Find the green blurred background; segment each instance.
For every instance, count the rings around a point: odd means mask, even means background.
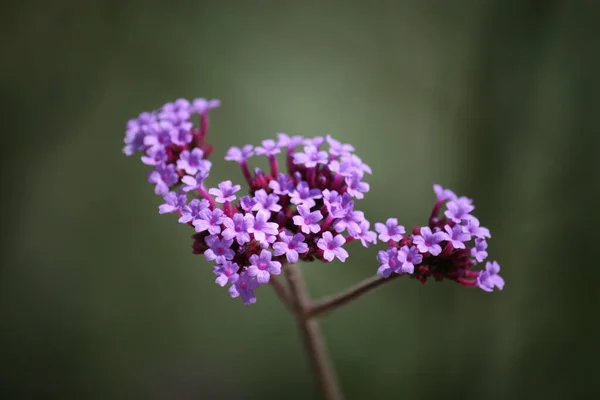
[[[476,215],[491,229],[490,258],[500,261],[507,284],[504,292],[489,294],[447,282],[422,284],[400,279],[323,319],[323,326],[347,399],[557,399],[598,398],[599,314],[597,247],[598,140],[599,1],[453,1],[91,1],[27,1],[1,6],[3,60],[0,72],[4,114],[8,117],[2,148],[3,213],[0,282],[0,398],[9,399],[306,399],[318,396],[293,320],[268,287],[260,289],[258,304],[247,309],[215,284],[209,263],[191,253],[190,231],[156,210],[160,202],[145,179],[147,167],[121,153],[125,121],[179,97],[220,97],[223,106],[212,113],[211,140],[216,146],[211,183],[226,179],[242,180],[238,167],[221,159],[229,146],[258,142],[279,132],[312,136],[327,134],[354,145],[362,159],[372,166],[371,193],[359,204],[372,222],[396,215],[408,226],[424,223],[433,203],[432,183],[440,183],[476,200]],[[304,266],[313,297],[323,296],[375,273],[375,250],[350,246],[351,258],[344,264]]]

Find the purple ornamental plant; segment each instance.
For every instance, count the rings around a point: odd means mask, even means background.
[[[152,112],[145,112],[127,123],[123,152],[127,157],[140,152],[142,163],[153,167],[147,178],[165,202],[159,206],[159,213],[177,213],[179,222],[194,229],[192,250],[213,264],[213,273],[219,286],[226,287],[231,298],[240,297],[246,306],[257,302],[256,292],[261,286],[270,285],[295,317],[324,399],[342,399],[341,391],[326,351],[316,318],[345,304],[397,277],[408,277],[425,283],[432,278],[437,281],[448,279],[467,287],[478,287],[487,292],[505,287],[498,262],[488,261],[482,270],[478,265],[487,259],[489,232],[472,213],[475,208],[472,201],[438,185],[432,186],[437,197],[426,226],[414,227],[409,234],[395,216],[374,224],[376,232],[370,230],[371,224],[355,206],[355,201],[363,198],[371,188],[364,178],[373,171],[354,153],[355,147],[339,142],[328,135],[307,138],[279,133],[276,139],[266,139],[258,146],[230,147],[224,159],[238,163],[248,188],[248,195],[239,195],[242,186],[227,180],[207,189],[204,182],[210,175],[213,147],[206,142],[209,126],[209,111],[220,106],[220,100],[178,99]],[[299,262],[344,262],[349,256],[348,245],[355,241],[368,248],[377,243],[377,238],[388,247],[376,254],[375,275],[352,287],[319,301],[311,302],[300,273]],[[270,170],[250,169],[248,162],[253,156],[266,156]],[[277,276],[285,274],[285,282]],[[277,155],[285,161],[280,165]]]

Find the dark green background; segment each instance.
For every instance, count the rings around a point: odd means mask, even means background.
[[[323,326],[347,399],[562,399],[598,397],[599,315],[598,216],[598,137],[599,1],[231,1],[27,1],[1,6],[2,54],[0,81],[3,99],[2,190],[3,209],[0,284],[0,396],[4,399],[306,399],[318,396],[293,321],[268,287],[259,289],[259,303],[246,309],[215,284],[209,263],[190,253],[190,230],[156,211],[159,200],[145,179],[147,167],[120,154],[126,120],[178,97],[220,97],[223,107],[213,112],[211,139],[216,146],[211,182],[242,179],[237,167],[221,159],[229,146],[258,142],[279,132],[312,136],[327,134],[354,145],[362,159],[373,167],[370,194],[359,204],[372,222],[396,215],[407,226],[424,223],[433,203],[432,183],[440,183],[475,199],[477,217],[492,230],[489,255],[500,262],[507,283],[504,292],[489,294],[447,282],[422,286],[412,279],[394,282],[323,319]],[[325,295],[375,273],[375,251],[350,245],[351,258],[344,264],[304,266],[313,296]]]

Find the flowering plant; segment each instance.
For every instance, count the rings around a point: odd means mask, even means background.
[[[142,162],[153,167],[147,178],[165,203],[159,206],[159,213],[177,213],[179,222],[194,228],[193,252],[212,262],[216,284],[228,288],[228,294],[248,305],[256,302],[256,289],[269,283],[296,317],[325,399],[342,398],[327,358],[315,317],[346,303],[395,277],[406,276],[424,283],[431,278],[452,280],[464,286],[478,287],[488,292],[504,286],[497,262],[487,262],[483,270],[473,270],[488,257],[486,240],[492,236],[472,213],[474,209],[472,200],[434,184],[436,200],[426,226],[413,228],[409,234],[395,217],[374,225],[375,232],[356,203],[371,189],[365,179],[373,171],[356,154],[353,146],[339,142],[330,136],[307,138],[279,133],[276,139],[267,139],[257,146],[230,147],[224,158],[239,164],[249,189],[248,194],[240,196],[241,186],[228,180],[209,188],[205,186],[212,164],[208,159],[214,148],[206,141],[209,128],[209,111],[221,105],[219,100],[197,99],[191,102],[180,98],[152,112],[141,114],[127,123],[124,153],[130,155],[140,152]],[[347,290],[315,303],[310,303],[297,266],[298,261],[344,262],[349,256],[346,244],[357,241],[366,248],[376,245],[378,239],[388,246],[377,253],[377,275]],[[251,169],[247,161],[254,156],[266,156],[270,170]],[[276,278],[283,273],[287,276],[287,285]],[[277,159],[279,153],[284,159],[285,169]]]

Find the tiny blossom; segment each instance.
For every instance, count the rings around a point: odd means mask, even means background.
[[[169,187],[175,185],[178,180],[178,176],[175,170],[175,166],[171,164],[169,165],[158,165],[155,170],[151,171],[148,176],[148,182],[155,184],[155,193],[158,195],[166,195],[169,191]]]
[[[440,254],[442,249],[439,243],[445,239],[446,235],[444,232],[437,232],[433,233],[429,227],[422,227],[420,231],[420,235],[415,235],[413,238],[413,243],[416,244],[420,252],[424,253],[429,252],[431,255],[436,256]]]
[[[249,220],[251,223],[248,228],[248,232],[253,234],[255,239],[260,242],[265,242],[267,239],[267,235],[277,235],[278,231],[278,227],[277,223],[269,222],[270,213],[263,210],[259,210],[255,217],[250,214]]]
[[[278,145],[273,139],[262,140],[262,146],[257,146],[255,149],[255,154],[258,155],[263,155],[272,156],[276,154],[280,153],[280,149]]]
[[[235,283],[230,287],[228,291],[231,297],[234,298],[241,297],[245,305],[255,304],[256,298],[254,291],[256,289],[260,286],[259,282],[254,278],[249,275],[245,272],[243,272]]]
[[[214,210],[207,209],[200,212],[198,218],[192,221],[195,228],[196,232],[202,232],[206,230],[212,235],[215,235],[221,232],[221,225],[224,219],[223,211],[219,208],[215,208]]]
[[[243,210],[247,212],[251,212],[254,206],[257,202],[254,198],[252,198],[249,196],[243,196],[240,200],[240,205]]]
[[[336,220],[333,225],[337,233],[347,230],[352,236],[360,232],[360,225],[364,219],[364,212],[354,210],[350,207],[345,208],[345,212],[344,216]]]
[[[285,254],[286,258],[289,263],[298,263],[299,253],[306,253],[308,250],[308,245],[304,243],[305,237],[300,232],[292,236],[290,233],[284,231],[279,234],[280,242],[273,243],[274,255],[279,256]]]
[[[453,200],[454,200],[458,197],[452,191],[448,189],[444,189],[443,187],[438,184],[434,184],[433,187],[435,193],[438,201]]]
[[[244,162],[254,154],[253,146],[247,145],[241,149],[237,147],[231,147],[228,151],[226,156],[224,160],[233,161],[240,163]]]
[[[292,149],[294,148],[303,142],[303,137],[301,136],[293,136],[291,137],[284,133],[279,133],[277,134],[278,140],[278,145],[281,149],[281,147],[286,147]]]
[[[422,261],[423,257],[418,251],[417,247],[413,246],[409,248],[408,246],[403,246],[400,250],[398,257],[399,260],[402,265],[395,271],[398,273],[404,273],[413,274],[415,265],[420,264]]]
[[[344,197],[339,195],[336,191],[330,191],[326,189],[323,192],[323,200],[329,214],[332,218],[343,218],[347,213],[349,208],[351,209],[353,206],[353,202],[347,203],[343,203]],[[351,198],[350,194],[345,194],[346,198]]]
[[[167,146],[171,143],[171,139],[170,132],[173,128],[173,125],[169,122],[163,121],[159,121],[149,125],[147,129],[149,130],[149,134],[145,136],[144,140],[144,144],[152,148],[158,148]]]
[[[370,244],[376,244],[377,240],[377,234],[374,232],[369,230],[371,224],[365,218],[360,224],[360,232],[356,235],[352,237],[360,239],[362,245],[367,248],[370,247]]]
[[[463,232],[462,227],[458,225],[454,225],[454,227],[450,227],[450,225],[446,225],[445,230],[447,234],[446,240],[450,242],[455,249],[462,249],[466,248],[465,243],[471,240],[471,234]]]
[[[391,247],[386,250],[378,252],[377,259],[380,265],[377,272],[378,275],[384,278],[388,278],[392,272],[396,271],[400,262],[398,255],[398,251],[396,247]]]
[[[186,205],[181,209],[181,216],[177,222],[183,223],[187,223],[199,217],[201,211],[209,208],[209,202],[205,199],[199,200],[201,199],[193,199]]]
[[[293,223],[298,226],[300,226],[301,231],[306,234],[319,232],[321,229],[320,225],[317,222],[323,219],[323,216],[319,210],[312,212],[310,211],[310,207],[304,205],[300,205],[296,208],[299,214],[293,217]]]
[[[467,222],[466,226],[463,226],[463,230],[468,233],[475,237],[480,238],[491,238],[491,235],[489,229],[481,226],[479,221],[476,217],[472,216]]]
[[[210,261],[211,260],[216,260],[217,263],[222,263],[226,260],[230,260],[234,257],[235,253],[231,248],[233,241],[232,239],[221,239],[216,235],[211,235],[206,237],[205,241],[209,248],[204,253],[205,258]]]
[[[141,159],[144,164],[154,166],[164,164],[168,159],[168,155],[165,149],[161,147],[150,148],[147,152],[147,155],[141,157]]]
[[[494,291],[493,290],[496,286],[499,290],[503,290],[504,284],[505,284],[503,278],[498,275],[500,268],[499,264],[495,261],[491,262],[488,261],[486,264],[485,270],[481,271],[477,279],[477,283],[480,288],[488,292]]]
[[[191,108],[191,111],[200,114],[205,114],[210,110],[216,108],[220,106],[220,100],[216,99],[207,100],[203,98],[198,98],[193,101]]]
[[[488,246],[486,241],[484,239],[476,238],[475,241],[475,245],[471,250],[471,254],[477,261],[478,262],[482,262],[486,257],[487,259],[488,254],[486,250]]]
[[[364,194],[370,190],[370,184],[361,181],[363,175],[357,171],[354,171],[351,175],[345,178],[346,182],[348,186],[347,189],[347,193],[356,198],[360,199],[364,198]]]
[[[233,202],[236,198],[235,193],[241,189],[241,185],[232,185],[232,181],[228,180],[218,184],[218,188],[212,188],[209,190],[209,194],[216,196],[214,200],[218,203]]]
[[[166,120],[169,120],[174,122],[186,120],[190,118],[190,104],[188,100],[184,99],[178,99],[172,103],[167,103],[163,106],[159,115],[159,118]]]
[[[184,146],[192,142],[193,136],[190,130],[192,129],[192,123],[185,122],[176,126],[169,132],[170,134],[171,142],[180,146]]]
[[[279,173],[277,179],[269,182],[269,188],[273,189],[273,192],[278,195],[286,195],[293,191],[294,191],[294,186],[293,182],[287,174]]]
[[[190,191],[202,189],[203,182],[208,176],[208,171],[199,171],[194,177],[187,175],[181,178],[183,184],[182,189],[185,193]]]
[[[185,206],[187,202],[187,196],[183,193],[168,192],[164,197],[165,203],[159,206],[159,214],[172,213],[180,210]]]
[[[242,245],[250,241],[250,235],[249,237],[248,229],[252,221],[249,216],[245,216],[239,213],[235,213],[232,218],[225,218],[223,222],[226,228],[222,233],[223,238],[228,239],[235,238],[238,244]]]
[[[445,216],[457,223],[461,223],[462,220],[471,218],[472,217],[468,214],[476,208],[472,204],[472,200],[465,197],[461,197],[450,201],[446,204],[447,209],[445,212]]]
[[[318,148],[324,143],[326,139],[324,137],[320,136],[315,136],[317,137],[309,138],[305,139],[303,143],[308,146],[312,145]]]
[[[291,194],[290,203],[300,205],[305,205],[311,208],[316,204],[314,199],[318,199],[322,197],[321,191],[315,188],[311,189],[307,182],[303,181],[298,183],[296,187],[296,191]]]
[[[318,241],[317,245],[323,252],[323,258],[330,262],[336,257],[341,261],[344,262],[348,256],[348,252],[341,247],[345,242],[345,238],[341,235],[337,235],[334,237],[330,231],[326,231]]]
[[[271,212],[279,212],[282,208],[282,206],[278,204],[279,196],[275,194],[269,194],[263,189],[259,189],[261,190],[256,191],[254,197],[257,202],[252,209],[254,211],[262,210]]]
[[[226,282],[235,283],[239,278],[239,273],[238,275],[239,268],[238,264],[226,260],[221,264],[214,265],[213,272],[217,277],[215,281],[218,284],[222,287],[228,283]]]
[[[281,272],[281,263],[277,261],[272,260],[272,254],[267,250],[262,249],[260,255],[255,254],[250,257],[249,260],[251,264],[247,270],[247,274],[251,276],[255,276],[257,281],[262,284],[268,283],[270,279],[270,274],[279,275]]]
[[[403,235],[406,231],[404,226],[398,224],[397,218],[390,218],[386,221],[385,225],[381,223],[375,223],[375,229],[379,234],[379,240],[386,242],[390,240],[396,242],[400,241],[403,237]]]
[[[179,160],[177,162],[177,169],[181,170],[185,170],[186,173],[190,175],[195,175],[199,171],[206,170],[206,162],[211,163],[208,161],[203,159],[204,153],[201,149],[195,148],[190,152],[189,150],[185,150],[181,152]]]
[[[356,150],[355,149],[355,148],[349,144],[343,144],[340,142],[334,139],[329,135],[327,135],[326,139],[330,146],[329,152],[334,156],[338,156],[344,154],[350,153]]]
[[[319,151],[317,147],[313,145],[306,145],[303,152],[298,152],[294,153],[294,164],[300,164],[305,166],[308,168],[314,168],[318,164],[327,164],[328,160],[328,154],[324,151]]]

